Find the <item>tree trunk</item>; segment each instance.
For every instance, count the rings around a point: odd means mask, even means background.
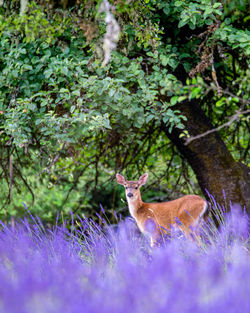
[[[195,173],[199,184],[206,198],[208,198],[207,191],[214,197],[217,203],[224,205],[225,203],[224,193],[226,197],[226,209],[229,210],[229,203],[238,204],[246,208],[248,214],[250,217],[250,176],[249,169],[243,164],[237,163],[233,158],[231,154],[217,132],[212,133],[208,135],[193,141],[188,145],[185,145],[185,138],[178,138],[182,130],[174,129],[170,134],[167,127],[163,122],[162,129],[170,139],[177,147],[181,153],[188,161]],[[183,122],[191,137],[195,136],[203,133],[213,128],[211,123],[195,100],[191,102],[184,102],[178,105],[178,109],[187,117],[187,121]]]
[[[28,4],[28,0],[20,0],[20,15],[24,15],[25,12],[27,8]]]

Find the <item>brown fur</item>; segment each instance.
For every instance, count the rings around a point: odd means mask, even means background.
[[[188,237],[190,236],[191,228],[199,224],[202,219],[207,207],[206,201],[196,195],[187,195],[172,201],[157,203],[146,203],[142,201],[139,188],[146,183],[148,175],[146,173],[140,177],[138,181],[126,181],[122,175],[116,174],[117,182],[126,188],[126,195],[131,215],[134,217],[140,230],[144,233],[148,233],[147,226],[148,221],[152,221],[156,227],[150,232],[151,239],[153,244],[158,239],[161,234],[161,228],[166,229],[170,229],[170,226],[179,227],[186,235]]]

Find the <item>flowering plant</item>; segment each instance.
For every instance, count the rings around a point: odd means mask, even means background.
[[[137,312],[141,313],[164,312],[240,312],[249,312],[250,306],[249,296],[250,292],[250,267],[248,218],[233,210],[224,218],[219,231],[210,225],[204,232],[199,245],[178,234],[164,241],[161,247],[151,248],[148,241],[138,232],[135,224],[130,218],[119,222],[117,226],[107,225],[100,226],[90,219],[75,218],[70,227],[56,226],[51,230],[45,228],[39,219],[33,219],[33,223],[24,220],[15,225],[1,224],[0,239],[0,312],[9,313],[47,313],[114,312],[118,313]]]

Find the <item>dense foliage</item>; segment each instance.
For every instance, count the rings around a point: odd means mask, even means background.
[[[2,225],[0,235],[0,311],[7,313],[29,313],[44,312],[48,313],[107,312],[200,312],[238,312],[249,313],[250,272],[248,221],[236,212],[224,219],[220,231],[210,227],[209,236],[203,238],[202,244],[199,246],[177,234],[166,240],[163,246],[151,250],[148,241],[140,236],[132,220],[121,221],[116,228],[106,225],[105,233],[92,220],[76,218],[76,229],[73,223],[70,231],[63,227],[57,226],[49,231],[36,219],[31,224],[26,221],[10,226]]]
[[[200,192],[192,171],[183,157],[162,131],[161,125],[165,125],[170,133],[175,128],[181,130],[181,138],[188,138],[189,134],[184,124],[187,118],[177,105],[186,100],[197,100],[215,126],[222,124],[236,114],[235,122],[228,128],[222,128],[220,134],[236,161],[247,162],[250,140],[245,113],[249,91],[247,59],[250,53],[249,42],[249,32],[247,28],[247,1],[214,1],[206,0],[190,1],[119,0],[110,2],[114,5],[113,13],[121,28],[120,40],[109,65],[102,67],[103,54],[102,39],[106,30],[103,13],[98,12],[101,1],[62,1],[62,7],[55,1],[30,1],[24,14],[19,14],[19,1],[5,1],[0,8],[0,169],[2,191],[0,197],[1,217],[6,219],[10,216],[23,214],[22,201],[28,202],[32,209],[48,221],[61,209],[65,212],[83,210],[88,215],[99,209],[100,202],[112,212],[114,208],[121,207],[121,190],[113,187],[112,182],[115,172],[124,170],[131,177],[146,170],[154,175],[150,186],[154,193],[147,192],[146,196],[149,200],[157,195],[159,199],[165,192],[165,200],[183,193]]]

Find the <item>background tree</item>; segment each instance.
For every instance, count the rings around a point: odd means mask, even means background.
[[[123,206],[119,201],[122,191],[111,183],[115,173],[124,171],[131,178],[146,170],[150,172],[151,181],[145,194],[148,201],[170,199],[185,193],[199,193],[198,183],[205,197],[207,189],[221,205],[226,200],[246,205],[249,210],[249,177],[247,165],[249,154],[248,96],[249,92],[247,59],[249,55],[249,34],[247,30],[248,10],[246,1],[171,1],[113,0],[110,12],[119,25],[120,39],[109,63],[105,61],[105,46],[102,39],[107,37],[108,28],[105,10],[100,10],[101,1],[30,1],[25,11],[20,14],[20,1],[5,1],[0,8],[0,70],[0,107],[1,171],[2,193],[0,197],[2,218],[23,213],[22,200],[47,221],[53,217],[58,209],[67,212],[71,210],[93,215],[101,202],[109,212]]]

